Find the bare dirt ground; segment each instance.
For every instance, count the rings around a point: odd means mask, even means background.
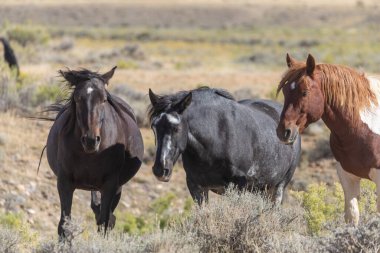
[[[262,2],[252,1],[213,0],[209,1],[163,1],[96,1],[66,1],[62,3],[50,0],[41,1],[29,0],[12,1],[6,0],[0,4],[0,24],[40,25],[50,28],[73,28],[80,27],[85,33],[86,27],[98,29],[147,27],[151,29],[192,28],[202,30],[220,29],[224,32],[248,28],[283,27],[290,29],[305,29],[313,27],[333,27],[337,29],[356,28],[379,25],[380,19],[378,1],[315,1],[275,0]],[[57,70],[68,66],[72,68],[83,67],[103,71],[117,64],[115,58],[102,57],[129,43],[140,43],[148,59],[143,61],[140,66],[119,68],[111,82],[111,89],[125,85],[145,95],[148,88],[153,88],[157,93],[162,93],[194,88],[201,85],[224,88],[232,92],[243,91],[239,96],[273,98],[273,93],[284,69],[272,68],[266,65],[258,66],[236,64],[236,55],[245,54],[250,51],[239,44],[231,46],[227,43],[212,44],[189,42],[184,46],[178,41],[149,42],[131,41],[126,38],[92,40],[84,39],[79,36],[73,39],[73,48],[66,51],[61,51],[54,49],[66,35],[64,31],[52,38],[50,44],[30,49],[19,47],[22,72],[39,80],[57,80]],[[59,200],[55,185],[55,177],[48,166],[44,155],[38,176],[36,171],[41,150],[44,146],[51,123],[31,121],[20,117],[13,112],[0,113],[0,209],[23,212],[32,228],[44,235],[55,235],[59,214]],[[151,161],[149,161],[131,182],[125,186],[122,198],[118,210],[131,212],[136,215],[143,213],[154,199],[171,192],[176,194],[176,206],[181,207],[188,196],[183,169],[177,166],[170,183],[161,183],[156,180],[151,172]],[[303,137],[304,156],[291,184],[292,189],[304,189],[311,182],[327,182],[331,184],[337,180],[335,169],[336,163],[329,152],[328,143],[328,131],[322,127],[318,127]],[[77,191],[74,200],[73,216],[93,223],[88,192]],[[142,129],[146,148],[153,148],[154,143],[151,129]],[[184,67],[180,64],[184,58],[189,59]],[[281,47],[281,56],[287,52]],[[233,51],[237,53],[232,57],[228,53]],[[201,59],[201,64],[195,59]],[[185,29],[183,33],[190,31]]]

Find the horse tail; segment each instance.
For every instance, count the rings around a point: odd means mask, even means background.
[[[41,164],[42,157],[45,150],[47,146],[46,144],[42,150],[40,157],[38,166],[37,170],[37,174],[38,176],[40,166]]]

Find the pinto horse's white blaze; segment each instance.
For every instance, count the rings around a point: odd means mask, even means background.
[[[376,185],[377,201],[377,211],[380,212],[380,169],[376,168],[373,168],[370,170],[369,177]]]
[[[94,89],[92,87],[88,87],[87,90],[87,94],[91,94]]]
[[[354,175],[346,171],[338,164],[337,173],[339,178],[344,192],[345,202],[345,219],[347,223],[351,223],[357,226],[359,222],[359,211],[358,200],[360,193],[360,180],[361,178]]]
[[[372,102],[370,108],[365,108],[364,110],[360,111],[360,117],[363,123],[365,123],[373,133],[380,135],[380,80],[377,79],[373,77],[366,77],[369,81],[371,90],[375,95],[378,102],[378,105],[374,105]]]
[[[296,88],[296,83],[294,82],[293,81],[290,85],[290,89],[293,90]]]

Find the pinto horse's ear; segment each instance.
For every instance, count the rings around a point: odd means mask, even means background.
[[[307,75],[312,76],[314,72],[315,68],[315,61],[314,57],[310,54],[309,53],[306,63],[306,71]]]
[[[159,98],[156,94],[154,94],[152,90],[149,88],[149,96],[152,106],[155,107],[157,105]]]
[[[294,66],[297,62],[296,60],[289,55],[289,53],[287,53],[286,58],[287,66],[290,68]]]
[[[113,77],[115,70],[117,67],[118,66],[114,66],[111,70],[102,75],[102,77],[104,80],[107,85],[109,81],[109,80]]]
[[[192,94],[190,91],[181,101],[174,105],[173,104],[173,108],[177,113],[182,114],[185,109],[191,104],[192,98]]]

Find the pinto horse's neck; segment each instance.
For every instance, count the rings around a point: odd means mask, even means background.
[[[335,157],[340,163],[344,170],[362,178],[369,178],[369,173],[371,168],[377,168],[378,164],[380,164],[380,135],[376,133],[377,131],[376,124],[373,123],[375,119],[380,117],[380,115],[377,115],[372,107],[371,112],[371,118],[364,119],[361,115],[355,122],[355,119],[344,111],[344,109],[333,106],[325,102],[324,108],[324,112],[322,119],[331,131],[330,142],[331,149]],[[361,112],[368,109],[364,108]]]

